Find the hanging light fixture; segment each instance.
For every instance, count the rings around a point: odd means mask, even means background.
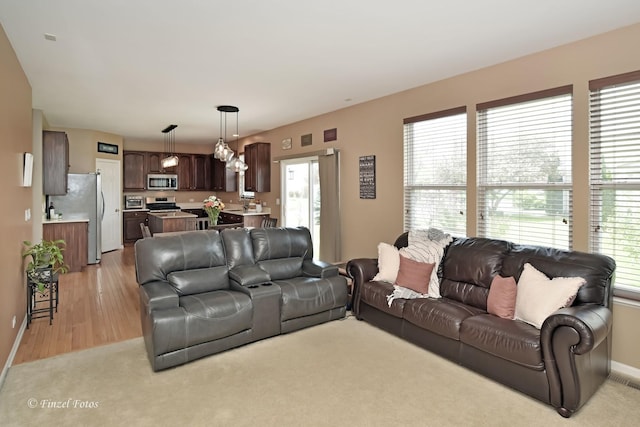
[[[217,142],[214,147],[214,156],[215,158],[227,163],[226,167],[242,174],[249,167],[238,157],[236,157],[234,152],[225,141],[227,136],[227,113],[236,113],[236,133],[233,135],[236,139],[236,149],[238,149],[239,126],[238,125],[239,108],[234,106],[226,105],[217,106],[217,109],[220,113],[220,135]]]
[[[233,159],[227,163],[227,168],[234,172],[239,173],[243,175],[248,168],[245,162],[240,158],[239,151],[239,144],[238,140],[239,134],[238,118],[239,114],[236,114],[236,133],[233,135],[236,139],[236,150],[238,150],[238,156]]]
[[[164,135],[164,148],[165,154],[169,154],[169,156],[161,160],[161,164],[163,168],[173,167],[178,165],[179,159],[175,154],[175,136],[174,131],[177,125],[171,124],[161,131]]]

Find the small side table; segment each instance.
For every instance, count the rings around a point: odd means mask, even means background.
[[[38,284],[27,277],[27,330],[32,320],[36,318],[49,317],[49,324],[52,324],[54,310],[57,311],[59,301],[58,286],[58,274],[53,272],[52,269],[43,269],[38,273],[42,279],[42,283],[44,283],[44,290],[40,290]]]

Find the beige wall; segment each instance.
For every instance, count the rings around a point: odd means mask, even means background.
[[[343,258],[375,257],[378,242],[392,242],[403,230],[403,118],[462,106],[468,106],[468,186],[467,229],[470,236],[476,235],[475,140],[475,104],[569,84],[574,86],[574,248],[588,251],[588,80],[640,69],[640,56],[635,54],[640,36],[640,23],[623,29],[444,80],[285,126],[243,140],[244,144],[256,141],[271,141],[273,157],[309,152],[331,147],[338,148],[342,154],[341,198]],[[640,321],[640,308],[615,305],[614,359],[640,370],[640,347],[634,329]],[[359,199],[358,157],[371,154],[376,155],[377,197],[374,201]],[[275,164],[272,175],[272,191],[269,195],[270,203],[279,197],[279,169]],[[323,130],[337,127],[338,141],[323,143]],[[303,148],[300,144],[301,134],[313,134],[313,145]],[[293,137],[293,149],[284,151],[280,147],[280,141]]]
[[[4,368],[26,313],[26,296],[23,262],[21,255],[23,248],[23,240],[32,240],[32,230],[31,223],[25,221],[25,209],[32,207],[32,187],[21,187],[22,168],[21,161],[23,152],[32,152],[32,122],[31,87],[3,30],[0,25],[0,95],[0,146],[3,154],[0,158],[0,170],[2,174],[4,207],[0,210],[0,233],[2,240],[0,247],[0,271],[2,275],[0,282],[0,368]],[[16,317],[16,327],[12,328],[12,318]],[[34,165],[42,159],[35,158]]]

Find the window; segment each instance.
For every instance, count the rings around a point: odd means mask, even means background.
[[[590,226],[590,247],[591,251],[605,254],[615,259],[617,265],[615,283],[617,294],[624,294],[624,291],[640,292],[640,284],[638,280],[640,273],[640,174],[640,72],[636,72],[609,78],[590,81],[590,201],[591,205]]]
[[[572,199],[571,176],[572,114],[571,86],[554,89],[477,105],[478,123],[478,232],[480,236],[506,240],[519,243],[570,249],[572,244]]]
[[[466,209],[466,148],[467,144],[466,125],[466,107],[410,118],[404,120],[404,206],[405,210],[404,225],[405,230],[436,227],[456,236],[466,236],[466,221],[464,213]]]

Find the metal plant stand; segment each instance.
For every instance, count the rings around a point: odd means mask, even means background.
[[[27,330],[32,320],[36,318],[49,317],[49,324],[52,324],[54,310],[57,311],[59,301],[58,288],[58,274],[53,272],[51,268],[41,269],[36,272],[38,279],[44,285],[41,291],[38,283],[34,281],[27,275]]]

